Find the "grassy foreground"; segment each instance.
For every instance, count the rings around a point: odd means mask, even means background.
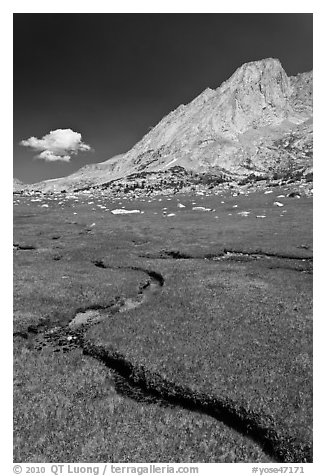
[[[29,199],[20,199],[14,209],[14,285],[15,376],[14,457],[15,462],[97,461],[226,462],[268,461],[266,442],[254,443],[245,433],[253,434],[249,426],[260,428],[272,443],[274,457],[293,462],[311,460],[312,434],[312,279],[310,259],[312,255],[311,199],[281,199],[285,206],[281,210],[272,203],[283,190],[273,190],[274,196],[258,193],[236,198],[226,192],[217,197],[180,196],[133,202],[109,202],[104,199],[63,199],[62,203],[49,199],[34,203]],[[46,328],[66,325],[78,311],[93,307],[107,308],[107,318],[87,330],[85,337],[90,349],[103,349],[108,356],[117,354],[132,366],[135,378],[142,379],[142,385],[170,396],[176,391],[196,397],[197,403],[207,408],[218,405],[235,413],[245,426],[240,432],[213,417],[181,406],[136,401],[117,390],[114,374],[101,363],[76,349],[66,352],[54,352],[50,344],[39,353],[35,348],[34,332],[41,332],[40,323]],[[141,306],[124,313],[108,312],[118,297],[136,297],[139,288],[149,278],[140,269],[154,270],[164,276],[164,287]],[[278,256],[255,259],[245,256],[214,261],[203,258],[223,255],[225,250],[247,253],[259,252]],[[115,217],[108,210],[121,207],[142,209],[143,214]],[[198,205],[216,210],[209,212],[191,209]],[[242,211],[250,211],[249,217],[238,215]],[[102,259],[103,269],[93,265]],[[189,259],[172,259],[184,255]],[[167,218],[167,211],[176,214]]]
[[[121,396],[115,389],[114,377],[106,368],[94,360],[86,357],[78,349],[66,354],[54,353],[45,349],[41,353],[37,353],[18,341],[16,350],[14,414],[15,445],[14,462],[197,462],[236,462],[256,460],[267,462],[271,461],[256,444],[212,418],[179,408],[165,407],[155,404],[143,404]]]

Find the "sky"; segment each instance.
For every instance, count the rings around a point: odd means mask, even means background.
[[[288,76],[312,70],[312,14],[293,13],[287,14],[221,14],[49,14],[15,13],[14,18],[14,92],[13,163],[14,177],[28,183],[69,175],[88,163],[101,162],[128,150],[167,114],[181,104],[187,104],[207,87],[216,88],[244,63],[269,57],[279,58]]]

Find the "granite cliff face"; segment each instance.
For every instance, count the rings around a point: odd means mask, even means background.
[[[254,174],[281,176],[292,173],[302,175],[311,171],[312,163],[312,72],[299,74],[289,78],[278,60],[270,58],[244,64],[226,81],[217,90],[207,88],[189,104],[180,106],[165,117],[129,151],[99,164],[86,166],[68,177],[34,184],[34,187],[44,191],[65,189],[70,190],[98,185],[139,173],[163,171],[177,166],[200,173],[215,174],[222,173],[234,179],[238,179]]]

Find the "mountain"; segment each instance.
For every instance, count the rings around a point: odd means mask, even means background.
[[[243,64],[231,77],[215,90],[208,88],[187,105],[181,105],[165,117],[129,151],[98,164],[87,165],[68,177],[49,180],[33,185],[42,191],[79,189],[108,183],[118,179],[125,179],[131,175],[171,170],[176,167],[202,174],[221,174],[234,179],[255,175],[274,177],[280,177],[293,175],[302,176],[312,170],[312,138],[313,124],[312,89],[313,77],[312,72],[299,74],[289,78],[278,59],[270,58]]]
[[[18,179],[17,178],[13,178],[13,192],[19,192],[28,188],[29,186],[25,184]]]

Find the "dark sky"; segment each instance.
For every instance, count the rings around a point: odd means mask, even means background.
[[[14,176],[28,183],[50,178],[68,175],[87,163],[100,162],[129,149],[153,126],[165,115],[182,103],[187,103],[207,87],[216,88],[243,63],[268,57],[278,57],[289,76],[312,69],[312,14],[218,14],[14,14]],[[95,150],[80,153],[68,162],[47,162],[33,158],[36,152],[18,144],[21,140],[34,136],[40,138],[52,130],[70,128],[82,134],[83,140]]]

